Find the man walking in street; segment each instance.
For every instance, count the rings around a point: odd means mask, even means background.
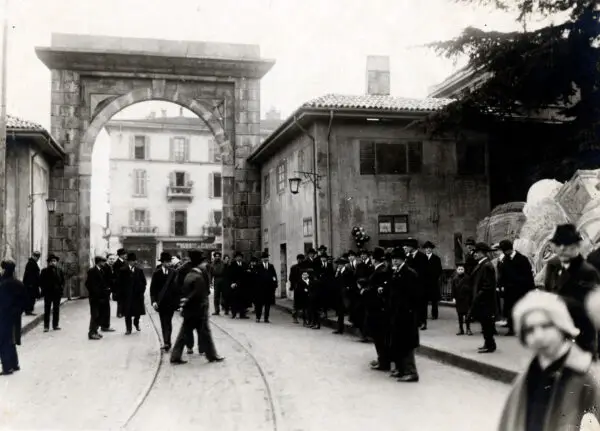
[[[127,252],[124,248],[117,249],[117,258],[113,265],[113,270],[115,274],[116,279],[115,290],[113,293],[113,300],[117,301],[117,318],[123,318],[123,313],[122,309],[123,307],[121,297],[119,282],[119,278],[121,273],[122,268],[128,264],[126,262]]]
[[[23,283],[26,288],[27,299],[24,311],[26,315],[35,316],[34,309],[36,301],[40,296],[40,268],[38,263],[41,255],[40,251],[35,251],[29,259],[26,265],[23,278]]]
[[[269,255],[266,251],[261,254],[262,261],[256,268],[255,304],[256,308],[256,321],[260,322],[264,310],[264,322],[269,324],[270,308],[275,302],[275,291],[277,288],[277,276],[275,268],[269,261]]]
[[[214,259],[212,265],[212,272],[214,289],[213,293],[214,297],[213,299],[214,303],[214,315],[220,315],[221,306],[223,307],[225,315],[229,315],[228,291],[229,291],[226,278],[226,266],[221,257],[221,252],[214,252]]]
[[[132,334],[132,322],[137,331],[141,331],[140,324],[140,316],[145,315],[145,311],[144,296],[146,288],[146,278],[142,270],[136,266],[137,258],[136,253],[127,253],[127,264],[121,268],[119,276],[119,285],[120,299],[122,302],[122,311],[125,319],[126,329],[126,335]]]
[[[334,284],[335,288],[333,292],[333,303],[337,317],[337,329],[332,332],[335,334],[343,334],[345,330],[345,318],[350,290],[354,281],[354,277],[349,267],[348,268],[349,262],[346,254],[335,261],[337,266],[336,271]]]
[[[234,261],[229,265],[227,277],[231,290],[231,318],[234,319],[239,315],[239,319],[248,319],[247,312],[247,302],[248,294],[247,292],[248,286],[246,285],[247,271],[246,265],[242,262],[243,256],[241,252],[236,252],[234,256]]]
[[[425,254],[419,250],[419,243],[417,239],[409,238],[406,242],[404,248],[407,258],[406,263],[418,274],[419,294],[419,303],[420,303],[418,319],[421,330],[427,330],[427,293],[426,289],[428,260]]]
[[[1,276],[0,277],[0,360],[2,367],[2,371],[0,375],[9,375],[16,371],[20,370],[18,355],[16,346],[21,344],[21,319],[26,297],[25,287],[15,276],[15,262],[5,260],[1,262],[0,267]]]
[[[110,301],[110,289],[106,279],[106,274],[104,269],[102,268],[106,261],[101,255],[95,258],[95,265],[88,270],[85,285],[89,295],[90,315],[90,320],[88,334],[88,340],[100,340],[102,337],[98,332],[101,325],[102,315],[102,308],[104,304]]]
[[[425,296],[421,313],[426,323],[428,315],[428,304],[431,303],[431,316],[432,320],[437,320],[439,315],[438,305],[441,298],[440,285],[440,279],[443,273],[442,263],[440,257],[433,253],[435,246],[432,242],[426,241],[423,245],[423,247],[427,261],[424,272],[425,278],[424,283]]]
[[[210,291],[208,275],[206,271],[206,260],[201,251],[194,250],[189,253],[191,262],[194,266],[185,278],[183,287],[181,303],[183,321],[171,353],[170,362],[173,364],[185,364],[187,361],[182,360],[183,349],[186,341],[195,329],[199,334],[198,344],[203,346],[207,359],[211,362],[219,362],[225,359],[217,354],[212,337],[209,324],[209,299]]]
[[[65,279],[63,271],[57,266],[59,259],[56,255],[52,254],[47,259],[47,267],[42,270],[40,274],[40,280],[41,292],[44,299],[44,332],[48,332],[50,324],[50,315],[52,312],[52,326],[54,330],[60,330],[59,324],[60,314],[60,304],[64,289],[65,283]]]
[[[116,331],[111,327],[111,317],[110,292],[114,301],[115,298],[117,285],[117,274],[114,269],[114,265],[117,260],[117,255],[109,253],[106,258],[106,263],[102,265],[102,269],[109,292],[109,300],[101,303],[100,306],[100,319],[99,323],[102,332],[112,332]]]
[[[497,314],[496,283],[496,272],[494,267],[487,255],[493,250],[486,244],[481,242],[475,245],[474,254],[477,264],[474,268],[471,275],[474,295],[473,303],[467,319],[473,318],[480,322],[484,339],[484,345],[478,349],[478,353],[490,353],[495,352],[497,346],[494,338],[495,328],[495,318]]]
[[[396,369],[392,376],[398,378],[398,382],[417,382],[419,378],[416,366],[415,355],[415,350],[419,345],[419,329],[417,320],[419,303],[419,294],[418,277],[415,271],[406,264],[406,254],[402,249],[398,248],[392,252],[392,275],[388,288],[390,327],[390,345],[391,357],[395,364]]]
[[[177,287],[176,272],[171,266],[172,258],[170,254],[166,252],[162,252],[160,256],[161,265],[154,273],[151,280],[150,291],[151,302],[154,309],[158,311],[159,315],[163,339],[163,344],[162,348],[166,353],[171,349],[172,325],[172,320],[175,312],[179,307],[180,297],[179,292]]]
[[[512,309],[517,302],[530,291],[535,288],[533,272],[529,259],[520,253],[514,250],[513,243],[509,240],[504,240],[499,243],[499,247],[504,255],[502,259],[498,261],[498,286],[503,296],[504,300],[503,309],[507,322],[508,331],[506,335],[511,336],[515,335],[513,318],[512,317]]]
[[[304,295],[304,289],[296,289],[296,288],[302,279],[301,273],[305,265],[305,256],[302,254],[297,254],[297,263],[291,266],[288,280],[290,283],[290,289],[293,293],[293,310],[292,317],[295,324],[299,324],[298,316],[305,308],[305,303],[307,299]]]

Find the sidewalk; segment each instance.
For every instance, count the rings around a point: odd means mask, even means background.
[[[22,316],[22,327],[21,334],[24,335],[43,322],[44,310],[44,303],[43,299],[36,301],[34,312],[37,314],[33,316],[25,315]],[[61,303],[61,311],[62,311],[64,304],[68,302],[68,298],[62,298]]]
[[[418,350],[418,354],[431,359],[464,369],[494,380],[509,383],[515,378],[518,373],[524,370],[530,359],[530,354],[520,345],[516,337],[505,337],[506,328],[498,328],[499,334],[496,338],[498,348],[496,352],[489,354],[478,354],[477,349],[484,343],[478,323],[473,324],[473,336],[456,336],[458,326],[455,308],[446,306],[439,306],[439,320],[428,320],[428,329],[420,332],[420,338],[421,346]],[[277,299],[276,307],[291,314],[293,302],[288,299]],[[335,317],[330,311],[328,320],[322,324],[334,329],[337,325]],[[358,335],[351,327],[350,323],[346,320],[346,330],[354,335]]]
[[[88,299],[70,301],[61,308],[60,326],[63,330],[44,333],[41,325],[27,334],[18,348],[21,370],[9,376],[0,376],[0,430],[33,429],[59,429],[63,430],[100,429],[111,430],[120,428],[138,404],[156,375],[160,359],[159,340],[147,315],[141,318],[141,332],[134,331],[129,337],[124,335],[124,321],[114,317],[115,310],[112,306],[111,324],[117,331],[105,334],[102,340],[90,341],[87,336],[90,312]]]

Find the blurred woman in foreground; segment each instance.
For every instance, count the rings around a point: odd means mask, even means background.
[[[2,371],[0,375],[9,375],[16,371],[20,370],[17,352],[16,345],[20,345],[21,331],[21,326],[20,321],[25,299],[25,288],[21,281],[17,280],[14,276],[15,268],[14,262],[10,261],[3,261],[0,265],[2,274],[0,278],[0,360],[2,364]]]

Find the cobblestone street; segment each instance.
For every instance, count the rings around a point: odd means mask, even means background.
[[[213,334],[219,353],[226,356],[226,362],[212,365],[195,353],[188,364],[173,367],[164,356],[156,379],[158,340],[148,316],[142,319],[142,332],[125,338],[121,321],[114,319],[112,324],[119,330],[94,343],[86,339],[88,309],[86,301],[77,301],[63,307],[62,332],[44,334],[39,326],[26,336],[20,352],[23,371],[0,381],[0,397],[3,401],[0,429],[119,429],[131,418],[126,428],[133,430],[175,429],[262,430],[361,430],[373,428],[380,430],[493,430],[509,387],[455,368],[417,357],[421,380],[419,384],[400,384],[383,373],[371,371],[367,365],[374,356],[373,345],[359,343],[352,336],[336,337],[326,328],[316,332],[292,324],[289,315],[278,311],[273,312],[271,325],[255,323],[253,319],[242,321],[223,316],[213,318]],[[179,328],[180,318],[175,317],[175,329]]]

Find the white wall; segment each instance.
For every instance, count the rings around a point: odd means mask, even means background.
[[[43,156],[39,155],[34,159],[32,167],[33,171],[33,203],[32,207],[33,213],[33,233],[32,237],[33,243],[32,245],[34,250],[40,251],[41,255],[40,262],[45,262],[47,257],[48,243],[48,213],[46,200],[49,192],[49,166]],[[30,150],[30,157],[34,155],[34,150]]]
[[[120,235],[122,226],[128,226],[130,222],[130,211],[134,209],[147,209],[150,214],[150,225],[158,227],[158,236],[170,236],[171,210],[187,210],[187,236],[202,236],[202,226],[208,223],[211,216],[211,210],[222,210],[222,198],[209,198],[209,175],[214,172],[221,172],[221,163],[208,163],[210,134],[203,132],[193,134],[189,131],[185,133],[123,128],[119,130],[109,129],[110,141],[110,229],[114,235]],[[170,174],[174,171],[186,171],[193,182],[193,201],[179,199],[167,201],[167,188],[170,183]],[[176,163],[169,160],[170,152],[170,139],[174,136],[184,136],[190,140],[189,162]],[[142,134],[149,137],[149,160],[131,160],[130,138],[136,134]],[[147,178],[147,197],[134,197],[134,169],[145,169]]]

